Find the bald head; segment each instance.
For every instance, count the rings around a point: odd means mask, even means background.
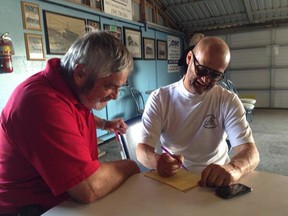
[[[199,42],[196,46],[193,51],[200,63],[207,66],[220,71],[224,72],[228,65],[230,61],[230,51],[228,46],[225,41],[224,42],[221,38],[215,37],[206,37],[199,41]]]

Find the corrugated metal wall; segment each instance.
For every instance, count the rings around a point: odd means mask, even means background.
[[[231,49],[231,61],[230,66],[228,69],[228,78],[232,80],[237,87],[240,97],[242,96],[256,98],[257,102],[256,107],[271,108],[288,108],[288,28],[274,28],[272,29],[258,30],[251,32],[238,33],[223,35],[219,36],[227,41]]]
[[[288,17],[288,0],[196,0],[154,0],[158,3],[161,4],[167,15],[175,21],[183,31],[190,33],[194,32],[203,32],[209,30],[237,27],[252,25],[254,26],[263,23],[271,24],[276,23],[283,23]]]

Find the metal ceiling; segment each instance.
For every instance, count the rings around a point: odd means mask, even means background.
[[[288,0],[155,0],[155,2],[178,27],[179,25],[179,30],[186,33],[188,36],[198,32],[208,33],[212,31],[239,29],[241,28],[270,27],[288,25]]]

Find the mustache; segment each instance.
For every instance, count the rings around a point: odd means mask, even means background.
[[[110,97],[106,97],[102,99],[99,101],[101,103],[110,101],[112,98]]]

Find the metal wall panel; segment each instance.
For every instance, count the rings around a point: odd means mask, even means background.
[[[262,67],[268,67],[270,64],[270,51],[265,47],[262,48],[240,49],[235,50],[231,49],[231,58],[230,67],[234,69],[237,68],[241,68]]]
[[[275,69],[274,83],[274,87],[277,89],[284,89],[286,88],[287,90],[288,82],[288,73],[287,69],[283,68],[285,69]],[[288,96],[287,97],[288,99]]]
[[[275,36],[276,34],[275,39],[276,43],[282,44],[280,43],[286,43],[287,45],[288,41],[288,28],[284,29],[276,29],[275,32]]]
[[[270,91],[266,90],[258,91],[252,91],[248,90],[250,91],[238,91],[238,94],[240,98],[243,97],[247,98],[251,98],[256,99],[256,102],[255,107],[258,108],[265,108],[270,107],[270,100],[271,96],[270,95]]]
[[[288,46],[275,46],[276,48],[274,49],[275,53],[274,52],[275,56],[275,65],[278,66],[288,66]],[[277,49],[279,49],[279,50],[277,54]],[[278,47],[280,48],[277,48]]]
[[[288,99],[287,94],[288,96],[288,90],[285,90],[281,91],[275,91],[275,95],[273,103],[274,107],[279,108],[287,108],[288,106]]]
[[[256,30],[251,32],[233,33],[225,35],[219,35],[223,38],[226,38],[231,50],[231,60],[229,68],[228,67],[227,77],[234,82],[240,96],[251,97],[257,99],[256,107],[275,108],[288,108],[288,99],[287,95],[288,89],[288,28],[282,28],[274,28],[262,30]]]
[[[237,89],[269,89],[270,87],[270,70],[266,69],[258,69],[256,70],[242,70],[230,71],[230,79],[234,81],[233,82],[235,85]]]
[[[256,99],[257,103],[256,102],[256,107],[269,107],[270,99],[270,70],[266,69],[260,69],[256,70],[241,70],[231,71],[230,74],[230,80],[232,80],[236,88],[237,88],[239,97],[246,97]],[[261,91],[258,90],[254,91],[252,89],[261,89]],[[252,90],[244,90],[246,89],[250,89]]]
[[[270,43],[271,39],[271,32],[267,30],[263,31],[261,31],[249,32],[233,34],[232,33],[230,41],[231,47],[231,48],[240,47],[246,47],[248,46],[253,47],[261,45],[266,45]]]

